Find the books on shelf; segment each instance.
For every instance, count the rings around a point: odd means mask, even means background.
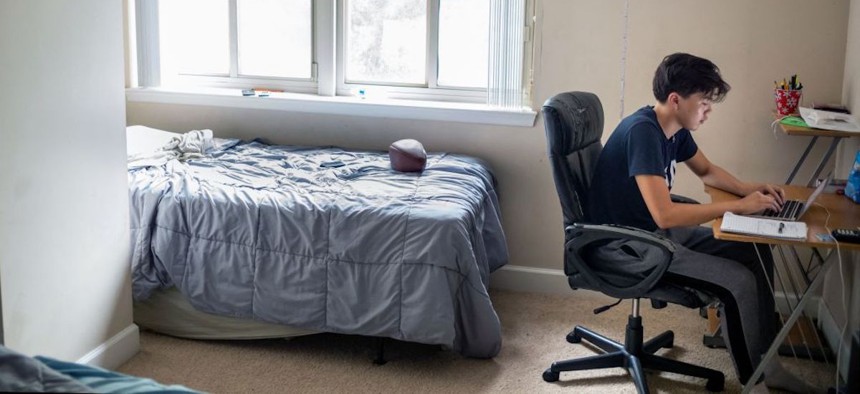
[[[807,228],[806,223],[799,221],[785,221],[752,217],[734,214],[730,212],[725,212],[720,228],[722,232],[735,233],[766,237],[792,239],[806,239],[807,233]]]

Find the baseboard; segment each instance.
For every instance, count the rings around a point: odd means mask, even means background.
[[[100,367],[114,370],[138,353],[140,347],[139,338],[139,329],[137,325],[133,323],[89,352],[77,361],[77,363]]]
[[[550,294],[571,295],[573,291],[568,284],[567,278],[562,270],[538,268],[510,265],[505,265],[491,275],[490,284],[491,288],[514,291]],[[614,299],[601,293],[589,290],[578,289],[575,293],[578,297],[599,302],[613,301]]]
[[[797,304],[797,297],[793,296],[787,297],[785,293],[781,291],[778,291],[774,294],[776,310],[781,314],[787,316],[791,314],[791,310],[788,305],[793,306]],[[803,312],[806,316],[813,317],[817,315],[820,307],[823,303],[821,297],[816,295],[810,295],[811,298],[807,301]]]

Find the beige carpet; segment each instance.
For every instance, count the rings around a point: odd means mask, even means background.
[[[574,292],[564,296],[500,291],[492,291],[491,296],[502,323],[503,345],[500,354],[492,360],[467,359],[439,347],[392,341],[386,344],[387,365],[379,366],[371,362],[374,354],[373,339],[354,336],[322,334],[286,340],[224,341],[199,341],[174,338],[149,332],[141,333],[141,352],[120,368],[119,372],[153,378],[163,383],[180,384],[196,389],[215,393],[350,392],[395,392],[472,393],[485,392],[522,393],[545,392],[605,393],[636,392],[625,370],[619,369],[562,373],[558,383],[545,383],[541,374],[553,361],[595,354],[588,346],[567,344],[564,337],[578,323],[618,340],[622,338],[631,304],[626,302],[600,315],[592,315],[592,309],[599,306]],[[707,323],[695,310],[671,305],[665,309],[655,310],[648,306],[642,308],[646,339],[668,329],[675,331],[675,347],[657,353],[723,371],[726,375],[726,392],[738,392],[742,390],[725,349],[710,349],[702,345],[702,337]],[[835,365],[782,357],[787,368],[818,387],[831,386],[835,378]],[[704,392],[704,380],[669,374],[647,373],[651,392]],[[768,392],[760,384],[754,392]]]

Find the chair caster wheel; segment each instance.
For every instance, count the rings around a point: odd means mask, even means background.
[[[575,331],[571,331],[566,337],[566,339],[568,343],[575,344],[580,343],[582,339],[579,335],[575,334]]]
[[[549,382],[555,382],[559,380],[559,372],[554,372],[550,369],[548,369],[544,371],[542,376],[544,381]]]
[[[721,377],[709,378],[706,384],[706,389],[711,392],[722,392],[724,389],[724,380],[725,380],[724,376],[719,376]]]
[[[670,349],[674,347],[674,333],[672,332],[670,332],[670,338],[667,342],[667,343],[663,345],[663,348],[668,349]]]

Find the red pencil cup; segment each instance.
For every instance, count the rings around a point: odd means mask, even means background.
[[[785,116],[793,114],[797,112],[797,108],[800,102],[802,90],[795,90],[775,89],[775,98],[777,110],[779,116]]]

